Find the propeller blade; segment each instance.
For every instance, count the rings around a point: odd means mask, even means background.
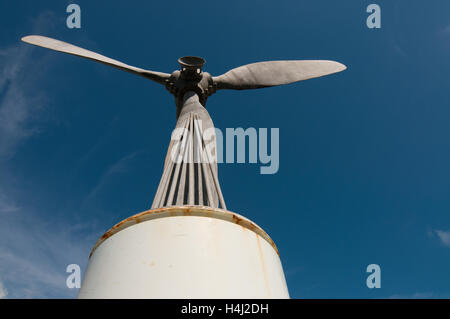
[[[152,71],[139,68],[125,64],[121,62],[88,50],[58,40],[43,36],[33,35],[22,37],[21,40],[27,43],[57,51],[82,57],[127,71],[147,78],[161,84],[165,84],[165,80],[169,78],[170,74]]]
[[[213,77],[213,81],[217,84],[217,89],[233,89],[237,90],[254,89],[281,85],[323,76],[339,72],[345,70],[346,66],[338,62],[325,60],[294,60],[290,61],[273,61],[261,62],[249,64],[235,68],[217,77]]]

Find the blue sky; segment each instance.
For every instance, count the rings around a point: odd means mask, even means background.
[[[349,69],[339,74],[285,86],[259,90],[218,92],[208,100],[207,107],[217,128],[280,128],[280,169],[275,175],[260,175],[258,164],[219,164],[219,178],[228,209],[250,218],[264,229],[278,245],[290,294],[294,298],[439,298],[450,297],[450,98],[448,86],[450,71],[450,5],[449,1],[375,1],[381,8],[382,29],[373,30],[366,28],[366,7],[374,1],[145,1],[75,1],[82,9],[81,29],[69,29],[65,26],[67,1],[22,1],[0,1],[0,296],[11,298],[72,298],[78,293],[65,286],[67,264],[78,263],[84,272],[89,252],[101,234],[118,221],[149,208],[161,176],[163,161],[175,120],[173,97],[163,88],[140,77],[93,62],[20,43],[20,37],[30,34],[46,35],[84,47],[135,66],[169,73],[178,68],[177,59],[185,55],[200,55],[208,61],[204,70],[218,76],[233,67],[257,61],[291,59],[332,59],[346,64]],[[381,266],[381,289],[366,288],[366,266],[375,263]]]

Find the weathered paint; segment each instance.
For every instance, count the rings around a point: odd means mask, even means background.
[[[141,222],[164,217],[183,216],[195,216],[216,218],[235,223],[252,231],[264,238],[271,245],[272,245],[277,254],[279,254],[276,245],[266,232],[257,225],[248,219],[238,214],[228,211],[216,208],[213,208],[205,206],[174,206],[163,208],[148,210],[132,216],[118,223],[105,233],[101,237],[92,250],[89,257],[91,257],[96,248],[106,239],[121,230],[133,225]]]
[[[289,298],[287,287],[280,259],[274,243],[260,227],[244,217],[228,211],[206,207],[182,206],[157,209],[144,212],[126,219],[113,227],[101,237],[93,249],[78,298]]]

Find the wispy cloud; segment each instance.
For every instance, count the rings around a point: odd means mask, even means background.
[[[89,252],[101,232],[95,230],[93,226],[77,224],[73,225],[54,221],[49,222],[40,218],[38,214],[21,208],[18,213],[3,216],[0,226],[0,232],[2,239],[0,243],[0,271],[4,287],[8,287],[9,297],[14,298],[30,298],[75,297],[77,292],[66,287],[66,266],[73,263],[85,266]]]
[[[0,189],[0,214],[3,213],[9,213],[17,211],[19,208],[7,198],[6,197],[3,193],[2,194]]]
[[[100,191],[105,187],[112,176],[121,173],[127,172],[131,165],[131,161],[142,151],[137,151],[125,156],[121,158],[116,162],[111,165],[102,175],[97,183],[85,198],[81,206],[83,209],[87,203],[97,196]]]
[[[0,282],[0,299],[2,299],[6,297],[7,297],[8,293],[8,292],[1,281]]]
[[[436,234],[443,244],[450,247],[450,230],[448,231],[439,230],[435,230],[435,232]]]
[[[94,224],[78,224],[46,217],[52,215],[38,207],[28,208],[26,199],[29,195],[21,186],[22,181],[14,175],[14,159],[19,149],[30,137],[34,136],[44,129],[43,120],[49,99],[41,88],[46,79],[42,76],[48,72],[48,66],[43,55],[38,61],[32,57],[33,47],[22,43],[15,43],[0,49],[0,213],[1,217],[0,228],[0,297],[17,298],[27,298],[74,297],[78,292],[66,287],[66,266],[73,263],[78,264],[83,268],[86,264],[89,252],[96,240],[103,231],[95,228]],[[37,16],[30,33],[40,34],[51,27],[48,22],[52,13],[47,12]],[[76,216],[78,212],[66,212],[65,216]],[[56,210],[53,215],[59,216]]]
[[[42,111],[46,108],[48,98],[40,86],[44,81],[42,75],[46,73],[46,66],[32,58],[32,47],[23,44],[18,37],[16,42],[0,49],[0,213],[9,213],[18,211],[17,201],[12,194],[15,181],[11,168],[11,161],[19,148],[27,139],[40,131],[40,123]],[[52,15],[52,12],[44,12],[34,19],[32,30],[36,33],[49,28]]]
[[[39,89],[40,78],[43,70],[39,68],[40,64],[34,62],[30,56],[31,52],[30,47],[24,47],[18,42],[18,43],[4,49],[0,49],[0,159],[9,158],[14,155],[17,147],[26,139],[39,131],[38,124],[39,114],[45,106],[48,97]]]
[[[447,25],[447,26],[443,28],[440,30],[439,31],[442,35],[446,36],[450,36],[450,25]]]

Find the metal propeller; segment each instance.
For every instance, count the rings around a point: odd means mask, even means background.
[[[62,41],[43,36],[33,35],[22,37],[21,40],[27,43],[57,51],[83,57],[89,59],[108,65],[142,76],[159,83],[164,84],[166,80],[170,77],[170,74],[152,71],[143,69],[128,65],[119,61],[115,60],[99,54]]]
[[[175,96],[177,124],[175,132],[184,132],[180,139],[173,135],[168,150],[164,166],[164,170],[152,205],[153,209],[175,205],[199,205],[226,209],[224,198],[219,183],[218,174],[215,131],[212,120],[205,107],[207,98],[218,90],[223,89],[233,89],[237,90],[261,88],[286,84],[318,77],[342,71],[347,68],[339,62],[318,60],[296,61],[271,61],[249,64],[235,68],[219,76],[213,77],[207,72],[201,72],[205,61],[202,57],[189,56],[181,57],[178,61],[180,65],[180,70],[175,70],[171,74],[152,71],[131,66],[96,53],[64,42],[43,36],[32,35],[21,38],[24,42],[97,61],[147,78],[164,85],[167,90]]]
[[[293,60],[291,61],[269,61],[249,64],[235,68],[219,76],[213,78],[214,83],[216,83],[218,89],[234,89],[238,90],[262,88],[266,87],[282,85],[336,73],[345,70],[346,66],[338,62],[325,60]]]
[[[290,61],[268,61],[249,64],[235,68],[219,76],[211,77],[207,74],[209,78],[205,83],[214,86],[214,90],[229,89],[241,90],[261,88],[282,85],[336,73],[345,70],[346,66],[338,62],[325,60],[294,60]],[[43,36],[33,35],[22,37],[23,42],[82,57],[106,64],[147,78],[161,84],[166,85],[171,77],[171,74],[147,70],[135,67],[82,48],[58,40]],[[203,62],[192,66],[197,73],[201,71],[201,66],[205,63],[203,59],[195,57],[186,57],[192,59],[198,59],[203,61]],[[185,73],[192,73],[192,68]],[[196,79],[200,83],[201,76]],[[183,63],[181,67],[187,67]],[[172,81],[174,75],[175,71],[172,75]]]

